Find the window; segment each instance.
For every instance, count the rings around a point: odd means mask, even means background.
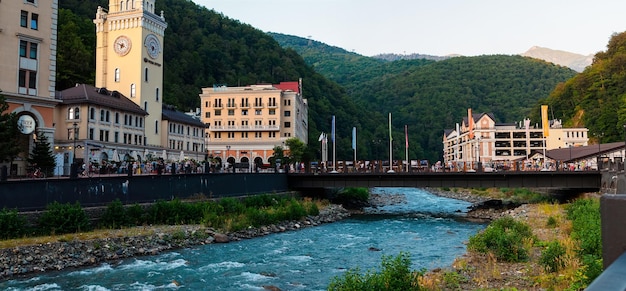
[[[133,82],[133,84],[131,84],[130,90],[130,94],[131,96],[129,97],[136,97],[136,86]]]
[[[80,109],[79,107],[75,107],[74,112],[74,119],[80,119]]]
[[[89,139],[92,140],[94,139],[94,130],[95,129],[91,128],[89,130]]]
[[[119,132],[114,132],[114,141],[115,143],[119,143]]]
[[[285,128],[290,128],[290,122],[285,122],[284,124]]]
[[[290,111],[285,111],[284,114],[285,117],[289,117],[290,115]]]
[[[147,101],[144,101],[144,110],[147,111],[148,111],[148,105]]]
[[[247,116],[248,115],[248,111],[249,110],[246,109],[242,110],[241,114],[244,116]]]
[[[102,109],[101,108],[100,115],[100,121],[105,121],[105,111]]]
[[[118,124],[119,124],[119,114],[117,111],[115,114],[115,123]]]
[[[155,96],[156,98],[155,97],[156,102],[159,102],[159,88],[156,88],[155,92]]]
[[[228,115],[230,116],[234,116],[234,110],[233,109],[229,109],[228,111]]]
[[[159,124],[158,120],[155,120],[155,134],[158,134],[159,132]]]
[[[90,108],[90,118],[91,120],[95,120],[95,115],[96,111],[95,113],[95,108]]]
[[[241,138],[243,139],[247,139],[248,137],[248,132],[241,132]]]
[[[205,112],[205,118],[210,118],[210,112]]]
[[[115,68],[114,76],[114,80],[115,82],[119,82],[120,80],[120,70],[119,68]]]
[[[105,120],[106,122],[110,122],[110,111],[107,110],[106,112],[106,116]]]
[[[275,115],[275,109],[269,109],[269,115]]]
[[[31,59],[37,59],[38,44],[37,43],[29,42],[24,40],[20,40],[20,47],[19,51],[20,57],[24,57],[25,58],[27,57]]]
[[[33,30],[37,30],[38,28],[38,14],[32,13],[31,16],[31,29]]]
[[[148,68],[145,68],[144,79],[145,82],[148,82]]]
[[[68,111],[68,115],[67,119],[74,119],[74,108],[69,108]]]
[[[20,26],[23,27],[27,27],[28,17],[28,12],[23,10],[21,11],[20,22]]]
[[[221,116],[221,110],[215,110],[214,115],[217,116]]]
[[[36,84],[37,72],[23,69],[19,69],[19,78],[18,83],[19,81],[19,87],[23,88],[36,89]]]
[[[261,109],[256,109],[255,111],[255,115],[261,115],[262,113]]]

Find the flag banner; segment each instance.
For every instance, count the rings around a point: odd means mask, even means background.
[[[390,141],[393,141],[392,132],[392,124],[391,113],[389,113],[389,137]]]
[[[474,126],[474,120],[472,115],[472,111],[471,108],[468,108],[468,115],[469,139],[473,139],[474,137],[474,130],[473,132]]]
[[[541,108],[542,125],[543,129],[543,133],[544,137],[548,137],[549,135],[549,129],[548,110],[548,105],[542,105]]]
[[[331,140],[334,144],[335,140],[335,117],[333,114],[332,119],[332,125]]]
[[[324,133],[322,132],[319,137],[318,140],[319,141],[321,142],[322,141],[324,137]]]
[[[407,150],[409,148],[408,133],[408,125],[405,125],[405,136],[406,146]]]
[[[352,149],[355,150],[356,150],[356,127],[353,127],[352,134]]]

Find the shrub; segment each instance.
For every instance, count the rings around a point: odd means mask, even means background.
[[[560,242],[556,241],[552,241],[547,244],[546,248],[542,251],[540,261],[541,265],[543,265],[546,271],[551,272],[557,272],[565,267],[565,262],[566,248]]]
[[[530,226],[524,223],[517,221],[510,217],[504,217],[494,221],[483,231],[471,237],[468,245],[468,249],[483,253],[491,252],[499,259],[509,262],[520,262],[528,259],[528,251],[524,246],[524,241],[530,239],[534,239]]]
[[[419,290],[418,277],[424,274],[424,270],[419,271],[410,271],[410,255],[406,253],[400,253],[397,257],[385,256],[382,257],[382,270],[378,273],[371,271],[361,276],[359,268],[349,270],[341,277],[336,277],[331,280],[328,290],[335,290],[339,291],[350,290]]]
[[[234,214],[239,214],[244,213],[246,209],[245,205],[238,200],[234,198],[223,198],[219,200],[219,204],[223,207],[225,213]]]
[[[555,217],[551,216],[547,219],[546,226],[550,228],[554,228],[557,227],[558,223],[557,219]]]
[[[38,221],[39,228],[42,234],[58,234],[71,233],[83,231],[89,231],[91,228],[89,220],[83,209],[77,201],[75,204],[61,204],[57,202],[53,202],[47,206],[46,210]]]
[[[107,228],[120,228],[125,226],[129,226],[130,223],[126,213],[126,211],[123,205],[119,199],[117,199],[110,203],[104,213],[100,221],[101,226]]]
[[[583,266],[577,270],[575,286],[587,286],[602,273],[602,253],[600,215],[600,204],[598,199],[578,199],[566,207],[566,215],[568,219],[572,221],[572,230],[571,237],[578,242],[579,248],[577,255],[581,259]]]
[[[0,239],[7,239],[20,237],[26,233],[25,228],[26,223],[24,218],[18,214],[18,210],[9,210],[5,208],[0,211]]]

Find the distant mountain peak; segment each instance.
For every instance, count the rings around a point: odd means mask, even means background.
[[[556,50],[542,47],[538,46],[533,46],[525,52],[519,55],[539,59],[559,65],[563,66],[568,67],[578,72],[582,72],[585,68],[591,64],[593,60],[593,55],[583,55],[560,50]]]

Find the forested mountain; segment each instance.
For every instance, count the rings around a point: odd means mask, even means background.
[[[199,107],[199,93],[202,87],[210,87],[214,84],[241,86],[260,83],[275,83],[303,78],[303,93],[309,102],[309,145],[319,157],[317,138],[321,131],[330,132],[332,114],[337,116],[337,159],[352,159],[351,130],[354,125],[358,128],[358,159],[378,158],[387,160],[388,142],[387,113],[393,113],[394,158],[404,158],[404,125],[409,125],[410,159],[438,160],[441,156],[443,129],[451,128],[464,117],[468,108],[473,108],[474,112],[493,112],[499,122],[513,122],[529,116],[539,123],[537,101],[548,96],[560,82],[564,82],[577,74],[572,70],[539,60],[517,56],[502,56],[456,57],[438,61],[424,59],[388,61],[363,56],[307,39],[288,36],[274,33],[270,35],[186,0],[158,0],[156,11],[163,10],[168,25],[164,45],[164,99],[166,103],[176,105],[181,111]],[[95,44],[94,27],[91,21],[98,5],[106,7],[109,1],[103,0],[91,1],[63,0],[61,6],[59,25],[58,90],[64,89],[77,83],[93,83]],[[583,78],[574,88],[569,82],[559,87],[573,92],[586,82]],[[554,100],[553,110],[565,119],[569,111],[558,109]],[[611,67],[600,71],[597,76],[611,77],[600,73],[615,69]],[[618,108],[615,102],[602,106]],[[606,130],[605,140],[609,137],[610,131]],[[593,83],[595,87],[605,83]]]
[[[336,48],[329,48],[323,44],[294,36],[271,34],[281,45],[295,50],[320,73],[337,82],[344,87],[352,98],[365,108],[369,108],[384,114],[391,112],[393,116],[393,127],[398,131],[393,135],[402,137],[404,124],[409,126],[410,155],[416,157],[426,157],[432,161],[441,155],[443,130],[453,128],[467,113],[467,108],[472,108],[474,112],[493,112],[499,122],[515,122],[531,115],[531,111],[539,99],[547,97],[556,85],[569,79],[577,73],[573,70],[540,60],[525,57],[499,55],[471,57],[454,57],[439,61],[427,60],[400,60],[390,62],[358,55]],[[404,153],[404,144],[398,141],[395,145],[394,152]],[[381,133],[381,127],[376,132]],[[385,138],[380,135],[376,138]]]
[[[229,86],[242,86],[261,83],[274,83],[303,79],[303,94],[309,103],[309,144],[315,151],[319,146],[317,139],[321,131],[330,132],[332,114],[337,116],[337,159],[352,159],[351,130],[353,125],[360,128],[360,137],[372,136],[372,129],[385,121],[382,115],[357,106],[336,83],[330,81],[305,64],[301,56],[291,50],[281,48],[274,39],[261,31],[186,0],[158,0],[155,11],[163,10],[168,26],[165,32],[164,51],[164,102],[177,106],[179,110],[187,110],[199,107],[199,94],[202,87],[211,87],[215,84],[225,84]],[[93,84],[95,68],[95,27],[92,21],[98,6],[108,7],[108,0],[60,0],[58,69],[57,74],[58,79],[57,90],[62,90],[78,83]],[[368,155],[367,151],[361,151],[363,155]]]
[[[550,96],[541,101],[550,106],[551,117],[562,119],[565,126],[584,126],[588,128],[590,137],[597,140],[599,137],[603,143],[620,141],[624,140],[626,117],[626,32],[612,35],[606,51],[597,53],[591,66],[565,83],[557,86]],[[538,105],[534,111],[538,111]]]

